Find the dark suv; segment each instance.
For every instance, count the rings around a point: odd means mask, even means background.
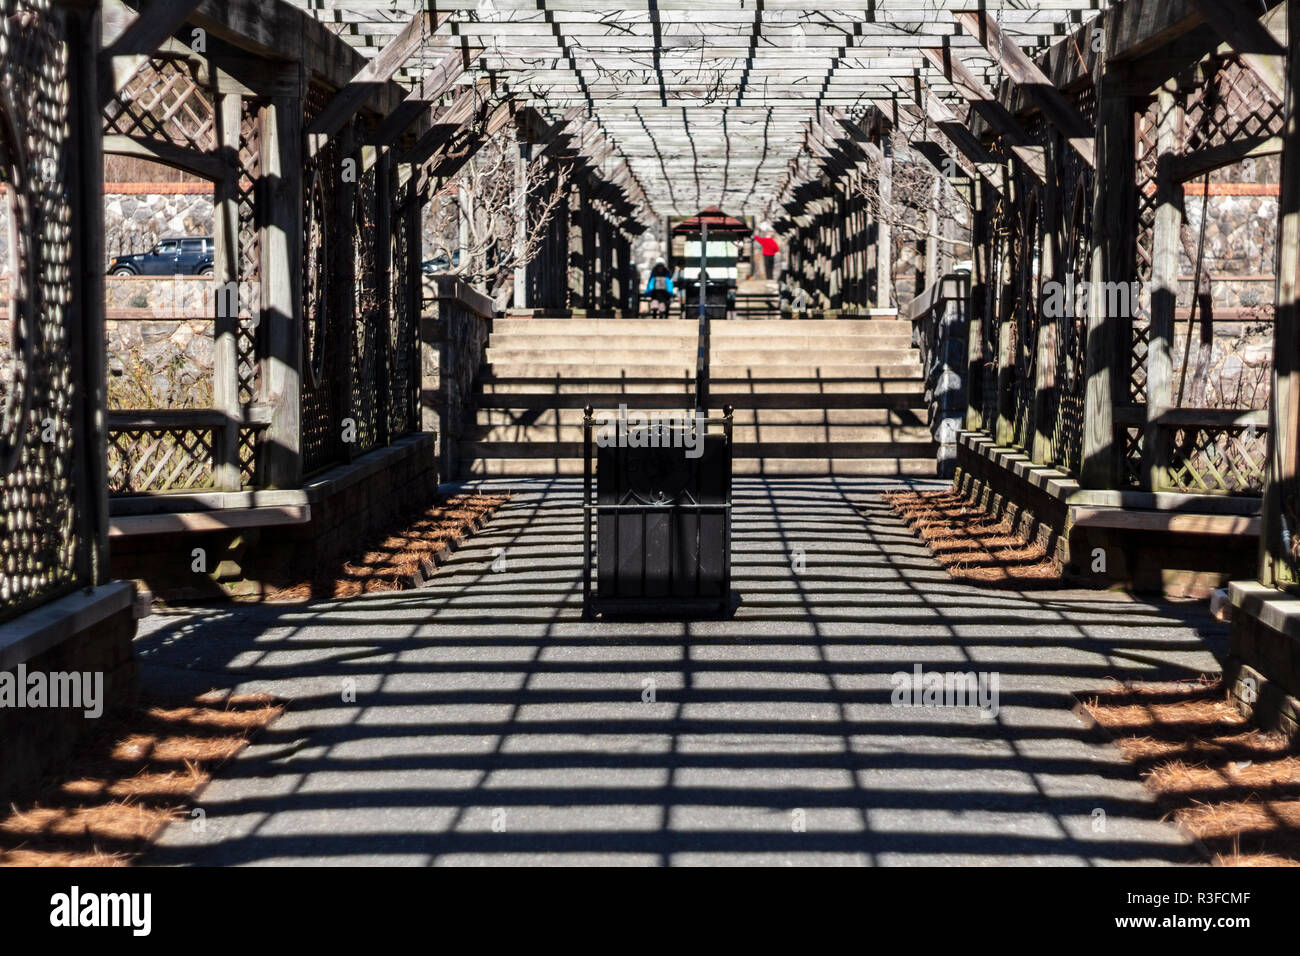
[[[214,246],[212,237],[180,237],[161,239],[149,252],[116,257],[109,264],[107,273],[118,276],[137,275],[174,275],[179,274],[209,276],[213,275]]]

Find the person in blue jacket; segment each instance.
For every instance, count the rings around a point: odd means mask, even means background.
[[[650,297],[649,308],[651,315],[657,317],[667,317],[669,310],[669,305],[674,294],[674,286],[673,281],[664,259],[660,257],[656,261],[650,273],[645,292]]]

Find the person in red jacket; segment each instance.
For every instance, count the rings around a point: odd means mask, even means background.
[[[755,242],[759,245],[763,259],[765,276],[767,280],[772,280],[774,276],[774,263],[779,247],[775,236],[755,236]]]

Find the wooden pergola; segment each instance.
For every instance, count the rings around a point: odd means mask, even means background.
[[[613,9],[580,0],[458,0],[426,6],[405,0],[383,5],[343,0],[308,0],[297,4],[367,56],[378,58],[426,14],[439,25],[420,56],[413,56],[394,73],[398,82],[418,84],[430,61],[427,49],[458,49],[472,57],[474,75],[488,75],[520,101],[557,116],[576,106],[583,140],[609,145],[601,167],[608,170],[626,163],[657,216],[681,216],[713,203],[741,215],[767,212],[796,159],[810,150],[810,116],[832,106],[853,114],[873,104],[893,104],[907,98],[899,82],[910,84],[917,71],[926,71],[933,94],[955,106],[961,101],[956,85],[928,66],[927,51],[944,50],[960,59],[975,76],[994,83],[1002,68],[963,10],[979,7],[999,23],[1016,47],[1039,51],[1097,15],[1102,0],[989,0],[890,0],[874,3],[832,1],[813,10],[787,0],[752,5],[735,0],[644,0]]]
[[[252,530],[274,526],[308,563],[341,540],[381,528],[404,497],[437,491],[431,404],[443,402],[441,423],[462,421],[498,304],[462,284],[422,281],[423,208],[495,135],[508,128],[568,191],[534,259],[515,273],[515,304],[546,315],[626,316],[637,311],[636,236],[709,206],[773,222],[785,238],[791,281],[825,303],[821,318],[909,312],[943,422],[955,422],[958,472],[982,504],[1048,529],[1066,547],[1075,530],[1192,536],[1198,560],[1258,535],[1257,580],[1233,587],[1239,684],[1268,682],[1279,713],[1300,714],[1300,611],[1289,597],[1300,587],[1300,125],[1300,2],[1288,0],[825,0],[809,10],[788,0],[639,0],[618,10],[585,0],[130,0],[15,0],[0,51],[0,145],[15,237],[10,379],[0,429],[4,484],[0,611],[23,654],[46,651],[114,617],[129,634],[129,587],[111,584],[109,538],[224,537],[209,584],[269,541]],[[102,178],[104,153],[151,159],[211,181],[214,198],[213,390],[209,408],[109,409],[106,388]],[[1174,379],[1181,238],[1187,183],[1249,157],[1282,155],[1270,406],[1190,408]],[[864,183],[887,195],[900,142],[970,200],[972,261],[969,276],[932,256],[914,303],[897,301],[889,225],[862,203]],[[1082,278],[1099,288],[1139,285],[1147,292],[1123,310],[1094,295],[1082,314],[1047,315],[1044,281]],[[1144,539],[1134,551],[1160,561],[1166,554]]]

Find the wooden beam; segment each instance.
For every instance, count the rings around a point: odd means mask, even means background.
[[[1220,168],[1234,164],[1246,158],[1281,153],[1284,140],[1279,136],[1261,135],[1236,139],[1222,145],[1179,155],[1170,159],[1170,173],[1177,182],[1185,182]]]
[[[1300,3],[1290,0],[1287,13],[1289,43],[1286,73],[1286,89],[1293,108],[1289,110],[1285,130],[1277,242],[1278,246],[1272,394],[1269,409],[1268,457],[1262,514],[1260,582],[1276,588],[1297,582],[1293,558],[1285,553],[1286,528],[1297,534],[1296,493],[1300,443],[1300,119],[1293,105],[1300,101]]]
[[[390,145],[399,136],[419,117],[426,107],[443,95],[468,68],[476,50],[472,48],[451,50],[433,68],[424,74],[416,88],[382,120],[370,139],[371,143],[377,145]]]
[[[1192,0],[1192,4],[1211,26],[1231,47],[1245,66],[1253,73],[1274,103],[1282,103],[1285,80],[1283,62],[1287,51],[1259,20],[1254,4],[1246,5],[1223,0]]]
[[[223,155],[182,147],[168,141],[142,136],[119,134],[106,134],[103,138],[103,152],[109,154],[136,157],[179,168],[207,179],[215,181],[221,180],[231,173],[233,168]]]
[[[239,392],[239,364],[237,344],[239,321],[238,293],[239,271],[238,179],[230,174],[217,182],[214,197],[214,286],[217,302],[214,324],[213,390],[212,407],[226,416],[226,425],[214,429],[213,468],[214,485],[218,490],[235,491],[240,489],[239,424],[243,416]],[[228,93],[217,96],[215,114],[219,155],[234,157],[238,155],[242,116],[242,96]]]
[[[985,121],[1032,174],[1045,184],[1047,176],[1044,150],[1035,145],[1016,119],[992,94],[961,60],[946,48],[923,48],[922,53],[953,85],[955,89]]]
[[[444,11],[432,16],[425,12],[418,13],[410,19],[401,32],[384,46],[376,56],[367,62],[321,111],[306,129],[314,156],[370,98],[377,88],[388,82],[438,27],[451,15]]]
[[[975,171],[984,178],[1001,194],[1005,189],[1005,179],[1002,168],[988,152],[983,145],[957,117],[927,89],[919,77],[914,75],[910,84],[900,78],[897,84],[911,96],[923,112],[923,119],[928,118],[944,136],[971,164]]]
[[[118,0],[105,0],[102,17],[102,51],[99,55],[100,79],[99,102],[104,104],[110,101],[199,5],[200,0],[153,0],[139,15]]]
[[[271,406],[271,420],[259,444],[260,455],[259,484],[269,488],[298,488],[302,482],[301,383],[303,368],[303,222],[302,101],[297,97],[271,97],[262,108],[260,119],[259,210],[262,345],[260,359],[263,398]]]
[[[1046,75],[1020,48],[1014,39],[1006,37],[995,19],[985,11],[954,12],[954,19],[983,45],[1001,66],[1012,83],[1022,87],[1038,106],[1044,117],[1061,131],[1067,142],[1089,166],[1095,168],[1095,144],[1088,124],[1064,95]]]
[[[486,81],[480,81],[475,87],[466,87],[457,94],[451,105],[435,111],[430,126],[411,148],[401,155],[397,161],[401,164],[421,164],[442,147],[451,141],[461,127],[472,119],[476,110],[484,104],[488,87]]]

